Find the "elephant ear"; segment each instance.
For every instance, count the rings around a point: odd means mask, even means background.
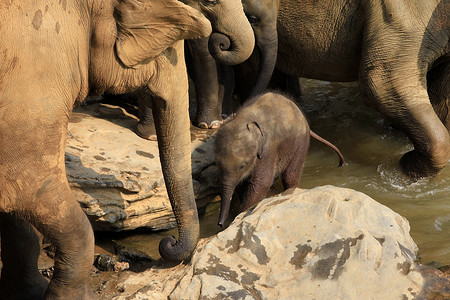
[[[115,16],[117,24],[117,37],[115,45],[117,55],[121,62],[127,67],[134,67],[138,64],[148,62],[156,57],[169,47],[179,40],[200,38],[209,36],[212,30],[210,22],[198,11],[176,0],[121,0],[115,9]]]
[[[257,144],[257,158],[260,159],[262,158],[263,153],[264,139],[264,135],[262,130],[260,126],[257,122],[250,122],[252,123],[248,123],[247,126],[248,130],[256,136]]]

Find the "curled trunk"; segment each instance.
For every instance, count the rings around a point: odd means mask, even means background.
[[[227,65],[235,65],[243,62],[249,58],[253,51],[255,43],[255,39],[253,30],[242,9],[242,12],[236,12],[236,14],[228,13],[229,17],[220,19],[221,22],[212,22],[213,26],[213,32],[210,37],[208,47],[211,54],[219,63]]]
[[[179,235],[178,240],[170,236],[164,237],[161,241],[159,247],[159,251],[162,257],[169,261],[180,262],[188,258],[194,250],[197,244],[199,237],[199,222],[192,181],[190,143],[188,105],[188,101],[181,101],[177,103],[165,100],[155,95],[153,95],[154,103],[152,107],[158,139],[158,145],[163,174],[172,209],[177,222]]]

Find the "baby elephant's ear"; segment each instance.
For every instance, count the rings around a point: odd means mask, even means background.
[[[210,22],[198,11],[188,6],[177,0],[121,0],[116,8],[115,13],[118,33],[115,46],[117,55],[123,64],[128,67],[134,67],[138,64],[152,60],[171,45],[180,40],[201,38],[209,36],[212,30]]]
[[[257,158],[260,159],[261,159],[263,155],[264,139],[264,135],[262,130],[260,126],[257,122],[250,122],[252,123],[248,123],[247,126],[248,130],[254,134],[255,134],[257,143]]]

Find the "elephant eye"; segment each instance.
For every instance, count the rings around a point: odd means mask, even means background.
[[[208,6],[213,6],[217,4],[217,0],[201,0],[203,5]]]
[[[239,167],[239,171],[243,171],[245,168],[247,164],[246,162],[244,163]]]
[[[258,26],[260,22],[260,19],[257,17],[253,15],[247,15],[247,18],[249,22],[252,26]]]

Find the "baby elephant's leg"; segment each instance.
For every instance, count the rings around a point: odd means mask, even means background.
[[[246,199],[241,203],[241,211],[244,211],[255,205],[265,198],[271,187],[275,176],[275,159],[267,157],[262,161],[256,165],[249,179]]]
[[[286,190],[290,188],[294,188],[298,186],[302,172],[304,162],[306,158],[309,146],[309,138],[305,140],[305,142],[300,144],[297,148],[286,168],[282,174],[282,181],[284,189]]]

